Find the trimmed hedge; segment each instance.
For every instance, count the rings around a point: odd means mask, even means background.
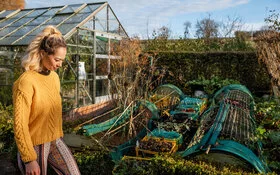
[[[166,75],[164,83],[170,83],[175,84],[185,92],[188,92],[188,87],[186,87],[186,82],[198,79],[199,77],[203,77],[206,79],[210,79],[214,77],[220,77],[220,79],[229,79],[236,80],[247,87],[252,93],[257,95],[259,94],[268,93],[270,89],[270,78],[268,74],[264,65],[258,63],[257,56],[255,52],[191,52],[184,53],[165,52],[161,52],[157,54],[157,66],[160,68],[164,68],[168,70]]]

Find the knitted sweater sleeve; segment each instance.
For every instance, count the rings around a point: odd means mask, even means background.
[[[28,127],[31,107],[32,101],[32,94],[26,93],[25,93],[17,87],[19,86],[17,84],[13,89],[13,93],[14,113],[14,130],[15,140],[23,162],[27,162],[32,161],[37,159],[37,155],[34,149],[33,145],[29,131],[29,125]]]

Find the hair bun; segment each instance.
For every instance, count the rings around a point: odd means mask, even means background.
[[[43,31],[43,34],[44,32],[45,36],[49,36],[55,34],[60,35],[58,36],[62,36],[61,32],[55,27],[50,25],[46,27]]]

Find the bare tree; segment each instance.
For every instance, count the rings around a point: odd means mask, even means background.
[[[275,10],[271,10],[268,12],[272,13],[266,18],[265,17],[265,22],[269,24],[269,28],[271,29],[279,32],[280,30],[280,15],[278,12],[277,14]]]
[[[230,37],[234,35],[234,32],[239,31],[240,31],[240,30],[244,24],[242,21],[243,20],[239,17],[235,17],[231,18],[229,15],[226,20],[226,21],[221,22],[220,27],[220,32],[222,37]]]
[[[157,68],[156,65],[156,59],[154,55],[145,53],[142,52],[141,43],[139,38],[122,39],[119,43],[112,43],[111,48],[114,48],[111,55],[120,56],[120,59],[112,60],[111,65],[111,72],[109,75],[111,83],[112,81],[113,86],[111,90],[114,91],[110,94],[118,94],[117,98],[118,98],[120,105],[128,106],[131,103],[140,99],[148,99],[148,92],[159,84],[163,77],[164,71],[162,71],[162,74],[156,76],[155,73]]]
[[[163,39],[167,39],[171,36],[171,32],[170,28],[169,28],[166,26],[161,26],[163,27],[159,28],[158,33],[158,37]]]
[[[209,15],[208,18],[205,18],[200,21],[197,21],[196,26],[196,34],[198,38],[204,38],[208,39],[210,38],[217,37],[218,35],[219,23],[211,19],[211,15]]]
[[[187,21],[184,23],[185,28],[184,26],[184,38],[188,38],[190,34],[191,22]]]
[[[170,38],[171,34],[171,32],[170,28],[169,28],[166,26],[162,26],[162,27],[156,30],[154,28],[153,33],[153,37],[156,39],[166,39]]]

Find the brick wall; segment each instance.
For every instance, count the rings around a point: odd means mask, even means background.
[[[25,1],[23,0],[0,0],[0,11],[5,10],[13,10],[20,9],[24,9],[25,5]]]
[[[74,109],[68,112],[63,114],[63,120],[66,121],[73,121],[81,119],[87,119],[95,117],[104,113],[116,107],[114,102],[112,101],[108,101],[102,103],[90,105]]]

